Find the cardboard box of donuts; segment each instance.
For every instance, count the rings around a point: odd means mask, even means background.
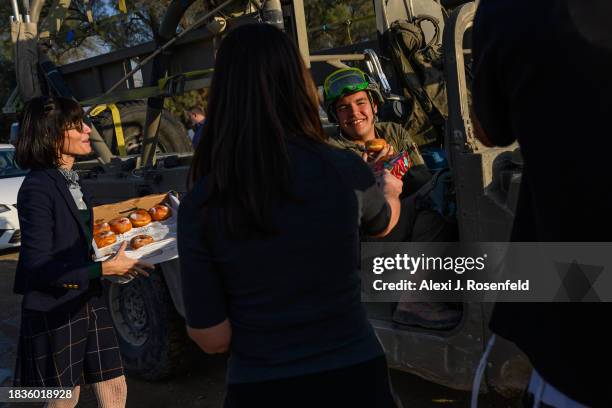
[[[95,260],[103,260],[117,251],[123,241],[127,241],[126,255],[133,258],[140,259],[153,264],[160,263],[178,257],[176,237],[176,226],[179,202],[174,193],[165,193],[146,196],[132,199],[112,204],[98,206],[93,208],[94,226],[93,246],[95,254]]]

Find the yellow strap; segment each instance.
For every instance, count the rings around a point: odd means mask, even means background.
[[[89,23],[92,24],[94,23],[91,2],[90,0],[84,0],[84,2],[86,9],[86,15]]]
[[[125,0],[119,0],[118,2],[118,6],[119,10],[123,13],[127,13],[127,8]]]
[[[115,104],[109,104],[108,106],[111,111],[112,116],[114,124],[115,132],[116,139],[119,153],[120,156],[127,156],[127,152],[126,150],[124,137],[119,110]]]
[[[126,149],[124,135],[122,127],[121,119],[119,110],[115,104],[102,104],[97,106],[89,112],[89,116],[95,117],[108,108],[111,112],[112,117],[115,131],[115,136],[117,143],[119,155],[123,157],[128,155]]]
[[[101,104],[97,106],[89,112],[89,116],[90,116],[94,117],[99,115],[102,112],[107,109],[107,105],[105,104]]]

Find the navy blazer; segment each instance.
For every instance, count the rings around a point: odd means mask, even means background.
[[[88,272],[93,263],[91,256],[92,248],[86,229],[65,179],[57,169],[31,170],[24,180],[18,194],[17,205],[22,237],[20,252],[15,279],[14,292],[23,295],[23,307],[31,310],[48,311],[79,301],[87,294],[100,292],[100,279],[90,281]],[[84,190],[84,202],[89,202]],[[92,221],[91,206],[88,205]]]

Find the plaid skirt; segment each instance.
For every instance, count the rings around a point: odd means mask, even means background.
[[[41,312],[22,309],[22,316],[17,359],[14,378],[14,386],[63,387],[73,387],[77,385],[95,383],[118,377],[124,374],[120,353],[110,314],[104,301],[95,295],[68,312],[64,311]]]

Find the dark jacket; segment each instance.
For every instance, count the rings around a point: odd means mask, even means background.
[[[19,191],[17,203],[22,239],[13,292],[24,295],[23,307],[30,310],[49,311],[77,301],[88,293],[99,292],[99,279],[89,280],[88,272],[93,263],[91,256],[91,243],[77,208],[63,176],[56,169],[30,170]],[[84,191],[84,201],[88,201]]]
[[[525,162],[512,237],[516,242],[578,242],[609,241],[612,228],[612,189],[606,176],[610,171],[609,121],[612,116],[612,82],[608,79],[612,66],[612,50],[589,39],[589,32],[610,33],[605,14],[595,12],[607,2],[502,0],[484,1],[480,3],[473,30],[474,73],[473,95],[475,112],[487,136],[494,144],[504,146],[518,139]],[[555,303],[497,303],[491,319],[491,330],[517,344],[528,356],[536,369],[545,380],[573,399],[593,407],[612,407],[612,396],[608,390],[609,376],[601,373],[611,365],[609,335],[605,334],[611,311],[609,304]]]
[[[192,140],[192,145],[193,149],[196,149],[198,145],[201,138],[205,121],[206,120],[203,120],[195,125],[193,131],[194,129],[194,134]]]
[[[397,123],[391,122],[377,122],[374,124],[376,137],[384,139],[391,144],[396,152],[408,151],[413,162],[417,165],[423,165],[424,161],[420,153],[417,145],[407,130]],[[365,147],[354,142],[345,137],[338,126],[338,131],[329,139],[329,143],[334,146],[344,149],[349,149],[360,155],[365,151]]]
[[[198,181],[190,193],[183,198],[178,215],[178,247],[186,323],[193,328],[210,328],[229,318],[232,326],[231,352],[227,377],[230,384],[260,382],[317,373],[358,364],[382,355],[383,351],[367,318],[360,300],[359,259],[359,234],[360,226],[366,233],[377,234],[389,224],[390,210],[370,170],[362,160],[354,154],[304,139],[286,143],[291,179],[288,197],[276,202],[271,216],[275,234],[263,235],[254,232],[248,238],[233,238],[224,223],[225,211],[212,194],[206,177]]]

